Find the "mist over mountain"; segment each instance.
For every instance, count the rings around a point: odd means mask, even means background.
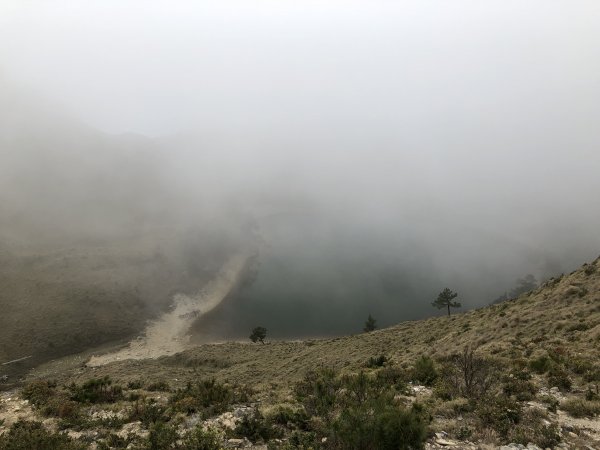
[[[369,312],[383,325],[435,314],[429,303],[446,285],[459,292],[464,308],[483,306],[513,287],[516,279],[530,273],[541,279],[572,269],[598,255],[600,215],[595,199],[600,186],[600,130],[597,27],[579,6],[570,6],[574,19],[566,22],[559,4],[534,2],[521,11],[522,22],[514,20],[515,4],[497,3],[487,11],[463,1],[460,8],[429,4],[396,6],[382,2],[373,8],[355,2],[342,12],[326,6],[264,5],[253,11],[187,3],[164,15],[164,2],[150,2],[137,21],[129,20],[132,5],[98,4],[74,14],[71,2],[58,2],[54,5],[13,5],[4,9],[0,37],[0,237],[5,256],[21,245],[32,251],[81,245],[107,246],[144,238],[147,251],[167,255],[191,278],[243,249],[253,256],[247,278],[205,322],[202,333],[217,337],[246,336],[248,327],[262,323],[280,337],[338,334],[358,330]],[[559,39],[551,26],[563,26]]]

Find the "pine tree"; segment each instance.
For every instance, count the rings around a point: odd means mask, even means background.
[[[266,337],[267,332],[266,328],[262,327],[256,327],[252,330],[252,334],[249,336],[250,340],[255,343],[259,341],[263,344],[264,344],[264,340]]]
[[[452,291],[448,288],[445,288],[438,296],[438,298],[431,305],[440,309],[447,308],[448,316],[450,316],[450,308],[457,308],[462,306],[459,302],[453,301],[458,295],[458,294]]]
[[[370,332],[375,330],[376,328],[376,321],[369,313],[369,315],[365,323],[364,329],[363,327],[364,332]]]

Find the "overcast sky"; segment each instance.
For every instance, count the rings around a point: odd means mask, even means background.
[[[361,1],[154,1],[150,0],[56,1],[0,0],[0,68],[8,79],[39,91],[67,108],[74,116],[111,133],[134,132],[155,136],[190,130],[284,130],[306,132],[359,127],[368,135],[421,140],[424,148],[432,149],[431,141],[464,139],[467,132],[475,142],[484,136],[508,148],[525,133],[540,146],[560,140],[596,147],[600,102],[600,2],[591,1]],[[461,150],[478,153],[485,150],[479,145]]]

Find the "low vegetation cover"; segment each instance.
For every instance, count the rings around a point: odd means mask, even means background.
[[[443,437],[457,447],[473,444],[534,444],[541,448],[553,448],[566,439],[573,449],[597,445],[594,436],[566,419],[597,422],[600,416],[600,361],[597,350],[600,343],[600,298],[590,293],[599,291],[598,272],[587,267],[571,275],[550,281],[536,291],[481,310],[412,323],[350,337],[290,343],[270,342],[260,345],[227,344],[208,346],[157,361],[137,362],[135,372],[128,363],[106,367],[101,371],[78,369],[77,374],[55,381],[36,379],[23,386],[21,394],[34,407],[36,422],[1,425],[0,449],[38,448],[87,448],[92,441],[101,449],[214,449],[251,443],[268,445],[269,450],[418,449]],[[556,318],[551,321],[553,334],[546,333],[548,320],[537,320],[540,315]],[[588,288],[582,297],[578,293],[584,282]],[[65,433],[79,432],[77,439]],[[144,380],[145,370],[153,375]]]

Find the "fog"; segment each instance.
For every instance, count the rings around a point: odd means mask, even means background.
[[[576,267],[600,254],[600,176],[600,5],[594,1],[317,2],[269,1],[179,2],[130,0],[93,2],[45,1],[3,1],[0,11],[0,248],[99,244],[143,236],[176,235],[172,252],[186,252],[195,265],[212,264],[207,259],[243,250],[254,255],[248,277],[231,300],[202,324],[218,337],[245,335],[248,327],[262,323],[277,336],[326,335],[357,331],[370,312],[384,325],[439,313],[429,304],[446,285],[459,292],[464,308],[484,306],[512,287],[516,279],[530,272],[540,280]],[[220,251],[195,251],[211,245]]]

